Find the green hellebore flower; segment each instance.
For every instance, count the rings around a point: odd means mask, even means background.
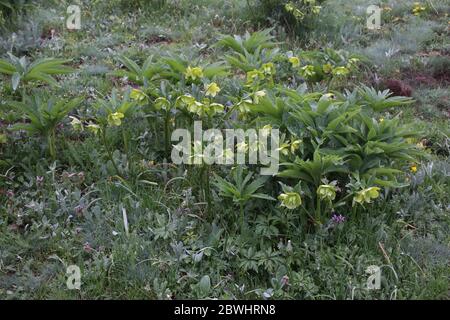
[[[322,8],[321,6],[313,6],[312,9],[313,14],[314,14],[318,15],[320,12]]]
[[[213,82],[208,85],[205,85],[206,95],[208,96],[215,97],[221,90],[217,83]]]
[[[312,65],[307,65],[303,67],[300,70],[301,75],[305,77],[311,77],[315,75],[314,66]]]
[[[261,68],[262,68],[264,74],[267,75],[271,75],[275,73],[275,68],[273,63],[271,62],[263,64]]]
[[[202,116],[202,115],[204,111],[204,104],[200,102],[196,101],[193,101],[193,102],[187,105],[187,110],[192,113],[194,113],[200,116]]]
[[[175,104],[176,107],[183,106],[187,106],[195,102],[195,98],[193,96],[189,95],[183,95],[179,97],[178,97]]]
[[[295,192],[286,192],[288,193],[283,193],[278,196],[278,200],[282,201],[281,202],[281,206],[283,206],[291,210],[292,210],[298,207],[302,204],[302,200],[300,194],[299,194]]]
[[[120,126],[122,122],[121,121],[122,118],[124,118],[124,114],[120,112],[116,112],[114,113],[110,113],[107,120],[109,125],[114,126]]]
[[[141,102],[147,97],[145,93],[141,90],[134,88],[133,88],[130,94],[130,98],[136,101]]]
[[[190,79],[194,80],[199,79],[203,77],[203,72],[202,68],[198,67],[193,67],[188,66],[186,69],[184,74],[185,74],[186,79],[192,78]]]
[[[225,108],[224,107],[222,104],[216,103],[211,103],[207,108],[207,113],[212,116],[213,115],[215,115],[217,113],[223,112]]]
[[[71,120],[72,118],[71,125],[74,130],[80,131],[83,131],[83,126],[82,122],[78,119],[74,117],[70,116]]]
[[[331,201],[335,199],[336,195],[336,188],[332,185],[320,185],[317,190],[317,194],[321,200],[326,200]]]
[[[332,72],[333,68],[333,66],[329,63],[325,63],[327,64],[324,64],[322,68],[324,72],[324,73],[328,74]]]
[[[162,97],[158,97],[155,101],[154,105],[157,110],[162,110],[160,109],[169,110],[170,108],[170,103],[166,98]]]
[[[337,67],[332,70],[332,74],[338,76],[343,76],[347,75],[350,71],[345,67]]]
[[[93,133],[95,135],[97,135],[100,129],[100,126],[96,124],[92,123],[90,123],[87,125],[87,129]]]
[[[366,203],[370,203],[372,199],[375,199],[379,197],[379,192],[380,188],[378,187],[371,187],[362,190],[358,192],[357,193],[354,197],[354,202],[356,202],[360,204]]]
[[[247,84],[252,84],[257,80],[261,80],[265,78],[264,73],[261,72],[261,71],[254,69],[254,70],[247,72]]]
[[[256,104],[258,104],[260,100],[260,98],[264,97],[266,94],[267,93],[263,90],[260,90],[255,92],[253,98],[253,102]]]
[[[251,107],[253,104],[252,100],[248,99],[246,99],[239,102],[238,107],[239,112],[242,113],[247,113],[251,112]]]
[[[291,64],[293,68],[299,67],[300,65],[300,59],[298,57],[294,56],[293,56],[288,59]]]
[[[285,156],[289,155],[290,147],[289,143],[282,143],[278,149],[276,150],[279,151]]]
[[[294,142],[293,140],[290,146],[290,150],[292,154],[293,153],[300,148],[300,144],[302,143],[302,140],[295,140]]]

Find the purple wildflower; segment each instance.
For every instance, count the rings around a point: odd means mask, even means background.
[[[42,186],[44,179],[44,177],[42,176],[37,176],[36,179],[36,183],[38,186]]]
[[[337,214],[333,214],[332,218],[331,216],[331,221],[336,224],[339,224],[345,222],[346,219],[347,218],[340,214],[338,216]]]

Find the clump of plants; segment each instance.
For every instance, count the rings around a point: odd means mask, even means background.
[[[320,14],[322,8],[321,4],[324,0],[311,0],[307,1],[301,0],[257,0],[254,2],[248,2],[248,7],[249,13],[254,23],[263,24],[272,23],[274,22],[283,26],[290,33],[297,36],[302,36],[305,34],[305,30],[309,30],[313,29],[315,25],[315,21]]]

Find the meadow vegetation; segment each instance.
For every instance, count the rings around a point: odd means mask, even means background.
[[[421,1],[377,1],[382,10],[381,30],[366,29],[366,9],[372,1],[196,0],[73,1],[81,7],[81,30],[67,30],[65,22],[70,1],[0,1],[0,298],[5,299],[350,299],[448,299],[450,278],[450,4],[443,0]],[[170,157],[175,144],[170,137],[176,128],[193,129],[195,121],[202,121],[204,129],[279,129],[279,172],[273,176],[261,175],[261,165],[174,164]],[[70,265],[81,267],[81,289],[68,291],[66,269]],[[373,291],[366,288],[371,266],[381,267],[381,287]],[[248,153],[254,146],[247,141],[234,146]]]

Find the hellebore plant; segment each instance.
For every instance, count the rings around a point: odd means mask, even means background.
[[[26,97],[23,102],[10,102],[9,105],[18,112],[22,114],[28,121],[28,123],[21,123],[13,125],[11,129],[14,130],[24,130],[31,134],[37,134],[46,138],[49,153],[52,159],[56,159],[56,128],[69,113],[80,104],[83,99],[82,97],[69,100],[64,99],[56,100],[38,96]]]
[[[121,173],[116,164],[113,157],[113,152],[107,138],[107,128],[120,127],[124,119],[131,114],[133,108],[137,103],[130,99],[130,91],[125,92],[122,97],[117,90],[113,90],[110,97],[106,99],[99,99],[96,104],[97,112],[97,124],[92,123],[88,124],[88,128],[95,134],[99,132],[101,133],[101,139],[107,152],[108,157],[118,176],[121,177]]]
[[[253,172],[249,172],[244,178],[244,170],[242,166],[238,166],[232,170],[231,177],[231,181],[228,181],[215,174],[215,180],[214,184],[218,189],[221,196],[229,198],[239,205],[240,213],[240,219],[241,233],[243,232],[246,224],[245,222],[244,207],[248,201],[255,198],[274,201],[274,198],[266,194],[257,192],[264,184],[267,181],[268,177],[264,176],[259,177],[251,181],[253,176]]]
[[[0,74],[5,74],[11,76],[11,84],[14,92],[22,82],[23,84],[34,81],[41,81],[51,85],[56,85],[57,83],[53,76],[54,75],[68,74],[74,72],[73,68],[63,65],[71,61],[62,59],[48,58],[39,59],[31,63],[29,63],[26,56],[19,58],[9,53],[9,60],[4,59],[0,59]]]

